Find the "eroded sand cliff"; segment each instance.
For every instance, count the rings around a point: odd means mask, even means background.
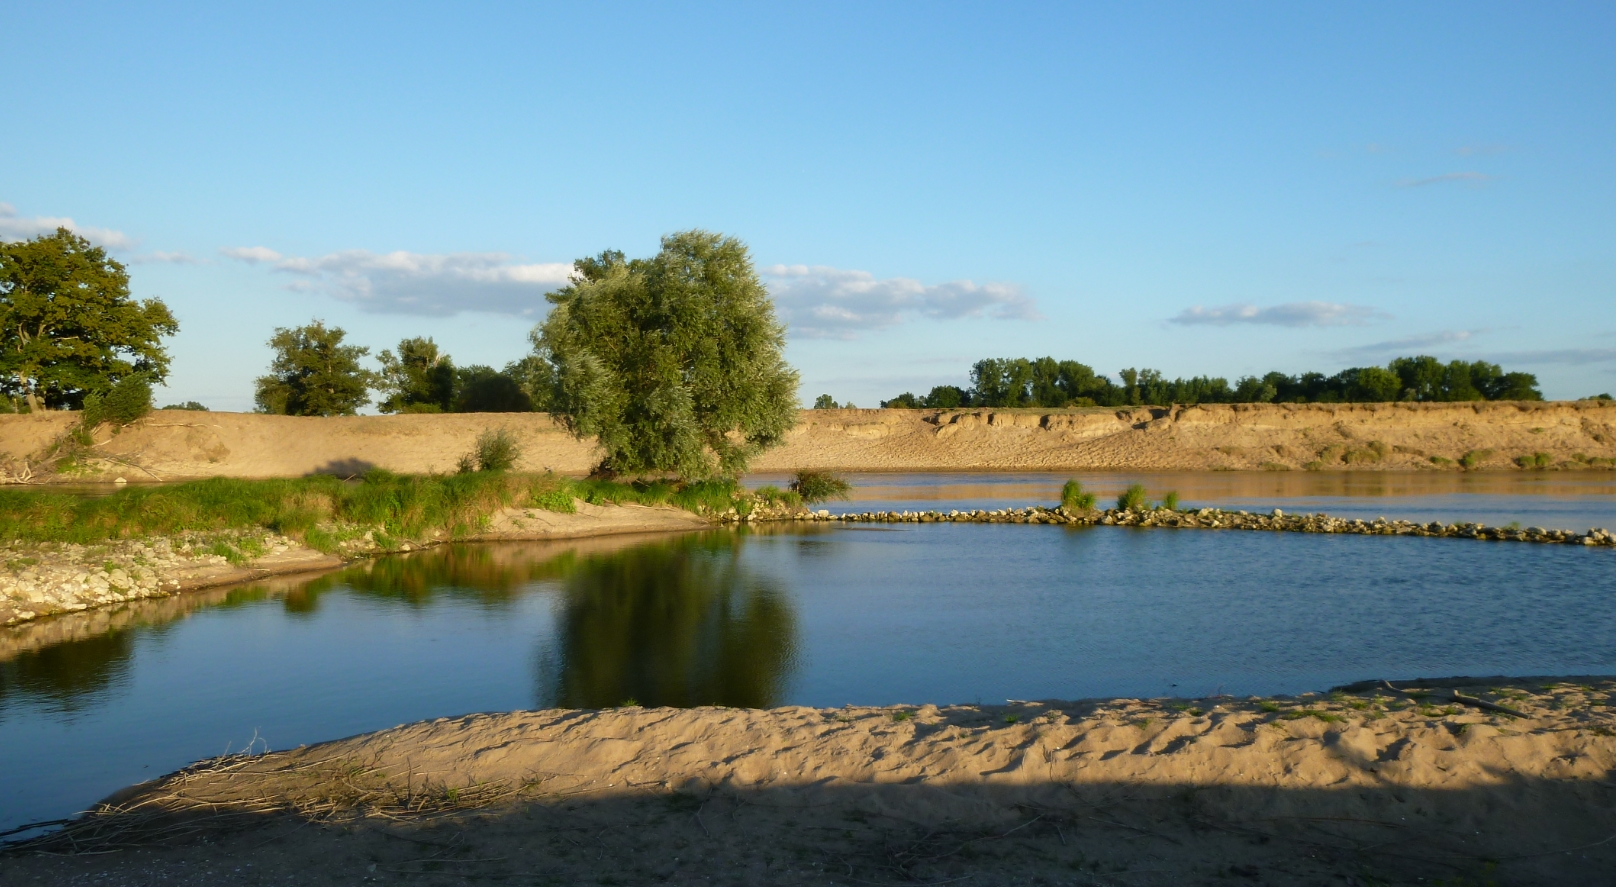
[[[1070,469],[1194,470],[1327,468],[1333,470],[1450,470],[1469,453],[1472,468],[1514,469],[1517,459],[1538,457],[1541,467],[1608,467],[1616,456],[1616,403],[1586,401],[1549,403],[1236,405],[1084,410],[806,410],[785,444],[754,461],[754,471],[775,472],[811,468],[854,470]],[[598,459],[592,445],[575,439],[544,414],[471,414],[312,418],[173,411],[158,413],[116,434],[103,429],[86,463],[99,479],[121,474],[131,481],[216,476],[260,477],[297,476],[320,472],[354,476],[373,466],[401,472],[449,472],[485,428],[506,428],[524,445],[523,470],[585,474]],[[76,422],[76,413],[0,417],[0,461],[14,477]]]

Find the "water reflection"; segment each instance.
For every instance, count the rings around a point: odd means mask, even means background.
[[[539,705],[579,708],[609,707],[632,700],[647,706],[687,706],[714,704],[742,707],[770,707],[780,703],[796,650],[796,617],[787,592],[778,582],[745,569],[738,555],[748,536],[729,532],[701,534],[639,548],[619,556],[582,558],[566,573],[556,646],[539,657]]]
[[[128,631],[119,631],[107,634],[76,639],[22,652],[14,657],[0,662],[0,702],[14,695],[27,695],[45,703],[48,710],[70,713],[89,704],[92,699],[125,676],[128,663],[133,654],[133,639]]]

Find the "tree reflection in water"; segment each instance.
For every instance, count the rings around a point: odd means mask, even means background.
[[[739,707],[770,707],[780,702],[796,656],[796,617],[787,594],[773,579],[749,572],[738,562],[745,535],[721,531],[630,548],[610,555],[581,558],[565,578],[554,648],[540,651],[538,704],[545,707],[602,708],[633,701],[646,706],[691,706],[716,704]]]
[[[742,567],[738,553],[751,530],[710,532],[646,541],[617,538],[565,542],[450,545],[410,555],[372,559],[309,581],[265,584],[130,604],[110,615],[123,617],[107,631],[108,613],[71,614],[55,622],[61,637],[35,645],[22,643],[22,629],[12,630],[11,644],[0,638],[0,699],[33,697],[61,711],[76,711],[118,684],[128,671],[139,639],[163,635],[170,625],[195,610],[242,607],[278,598],[288,615],[300,620],[318,618],[324,594],[350,594],[413,610],[430,611],[434,604],[452,600],[520,618],[516,604],[525,594],[550,593],[556,602],[553,627],[540,633],[537,695],[541,706],[612,707],[633,699],[644,705],[690,706],[710,704],[763,707],[779,704],[794,661],[796,618],[788,596],[777,581]],[[75,638],[74,621],[84,621],[83,633]]]
[[[125,677],[133,653],[134,639],[131,631],[117,631],[102,635],[76,639],[37,649],[24,651],[12,658],[0,661],[0,701],[15,696],[30,697],[47,702],[48,710],[70,712],[92,704],[95,698]]]

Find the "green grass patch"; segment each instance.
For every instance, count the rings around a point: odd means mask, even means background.
[[[257,529],[292,536],[319,550],[332,551],[340,543],[372,531],[378,543],[447,535],[450,539],[478,531],[498,509],[515,506],[537,507],[564,513],[574,511],[575,497],[596,504],[667,504],[703,513],[720,513],[747,499],[735,484],[718,480],[686,485],[671,481],[614,482],[573,480],[556,475],[479,472],[451,475],[401,475],[375,469],[353,483],[327,476],[287,479],[248,480],[220,478],[158,486],[125,488],[105,497],[88,498],[43,490],[0,490],[0,540],[42,543],[94,544],[115,539]],[[262,541],[244,538],[215,553],[227,558],[250,559],[263,553]]]
[[[1096,503],[1096,496],[1092,493],[1084,491],[1081,483],[1075,479],[1070,479],[1064,484],[1061,494],[1061,506],[1069,510],[1084,511],[1089,511],[1093,509]]]

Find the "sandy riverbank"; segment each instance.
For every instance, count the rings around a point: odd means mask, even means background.
[[[1452,470],[1469,453],[1474,468],[1519,470],[1515,459],[1541,454],[1548,468],[1610,467],[1616,456],[1616,402],[1581,401],[1552,403],[1240,405],[1051,411],[1029,410],[805,410],[783,446],[764,454],[751,467],[761,473],[803,469],[940,471],[985,469],[1162,470]],[[132,481],[214,476],[275,477],[327,473],[350,476],[374,467],[414,473],[451,471],[482,430],[505,427],[520,439],[525,451],[521,470],[584,474],[599,460],[591,444],[574,439],[544,414],[471,414],[309,418],[169,411],[157,413],[117,434],[101,431],[83,477]],[[0,416],[0,470],[15,479],[78,419],[75,413]]]
[[[449,884],[508,879],[521,883],[935,884],[958,878],[974,884],[1399,883],[1595,883],[1616,869],[1616,680],[1454,680],[1417,699],[1381,691],[1274,699],[1130,700],[908,708],[535,711],[444,719],[253,758],[221,759],[128,791],[39,850],[111,852],[60,857],[13,853],[0,859],[8,883],[359,883]],[[1520,711],[1520,718],[1450,702],[1453,687]]]

